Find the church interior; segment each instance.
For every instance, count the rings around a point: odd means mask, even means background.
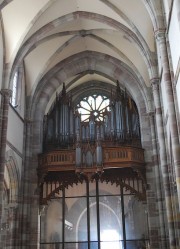
[[[1,19],[0,24],[0,249],[180,249],[180,33],[180,0],[174,0],[0,0]]]

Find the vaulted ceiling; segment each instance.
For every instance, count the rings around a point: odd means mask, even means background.
[[[64,0],[6,0],[1,0],[0,5],[1,9],[4,34],[4,52],[5,62],[9,69],[12,75],[18,66],[24,63],[27,95],[32,95],[37,86],[45,79],[59,81],[59,86],[63,80],[69,89],[78,85],[93,81],[103,82],[115,84],[115,79],[108,74],[108,65],[106,65],[106,72],[103,74],[101,69],[106,61],[122,65],[123,68],[133,73],[144,86],[149,86],[150,79],[153,74],[153,67],[156,63],[156,59],[154,34],[154,30],[159,28],[161,21],[161,11],[160,0]],[[79,62],[78,58],[83,58],[89,58],[83,62],[88,66],[83,65],[81,70],[77,74],[75,68]],[[62,69],[68,65],[72,70],[66,71],[62,77]]]

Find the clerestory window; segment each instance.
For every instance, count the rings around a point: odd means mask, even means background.
[[[18,81],[18,71],[16,71],[13,78],[12,85],[12,94],[11,103],[14,108],[17,104],[17,95]]]

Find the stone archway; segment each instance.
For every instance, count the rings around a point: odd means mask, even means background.
[[[137,105],[140,117],[142,140],[142,144],[145,150],[145,155],[147,166],[152,164],[151,159],[151,135],[149,129],[149,120],[148,113],[150,109],[150,103],[151,101],[148,90],[144,83],[123,63],[107,55],[88,51],[71,57],[57,65],[46,75],[36,88],[33,95],[30,100],[27,115],[29,121],[27,124],[27,130],[26,137],[27,135],[26,167],[25,198],[32,200],[31,210],[29,211],[32,215],[31,220],[25,221],[29,223],[34,235],[34,240],[30,240],[31,234],[26,237],[30,245],[34,246],[37,244],[38,236],[38,214],[39,205],[37,181],[38,181],[37,176],[36,169],[38,165],[37,154],[41,152],[42,148],[42,125],[45,109],[52,95],[63,81],[72,76],[87,70],[94,70],[108,76],[115,80],[119,80],[122,85],[130,92]]]

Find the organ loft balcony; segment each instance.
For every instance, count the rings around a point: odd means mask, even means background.
[[[54,172],[73,171],[76,173],[90,173],[94,174],[101,171],[101,172],[107,169],[116,168],[131,168],[136,171],[139,170],[143,171],[144,167],[144,150],[141,148],[137,148],[129,146],[125,146],[113,147],[107,145],[109,144],[103,144],[102,147],[102,160],[101,164],[97,164],[96,159],[88,162],[84,162],[77,166],[76,163],[76,150],[72,149],[54,150],[49,152],[43,153],[39,155],[39,166],[38,170],[41,175],[46,174],[49,172]],[[92,157],[96,158],[97,156],[96,151],[97,147],[93,145],[89,145],[88,148],[93,153]],[[84,149],[85,156],[89,152],[86,147]]]
[[[64,85],[61,93],[56,96],[56,100],[47,114],[44,118],[43,129],[43,151],[39,156],[38,174],[39,180],[39,184],[42,188],[42,193],[41,198],[45,203],[53,194],[57,193],[60,187],[75,183],[82,180],[91,181],[96,180],[116,182],[118,184],[123,184],[132,191],[136,192],[141,200],[145,194],[145,170],[144,151],[141,145],[139,118],[138,112],[135,103],[126,92],[121,90],[117,81],[116,92],[109,95],[95,93],[84,97],[76,104],[72,103],[71,97],[67,93]]]

